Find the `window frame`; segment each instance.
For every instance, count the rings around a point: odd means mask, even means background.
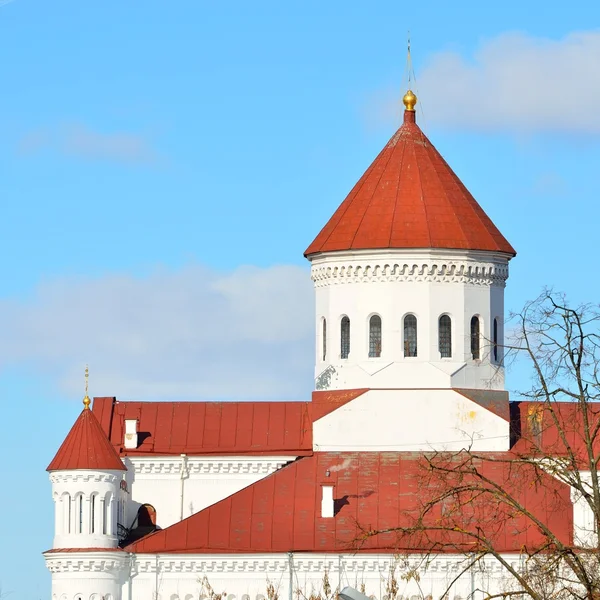
[[[450,315],[445,312],[438,317],[438,349],[441,359],[451,359],[453,354],[452,341],[452,319]],[[443,325],[442,320],[445,324],[446,318],[448,322],[447,333],[442,330]],[[447,353],[445,353],[447,347]]]
[[[351,321],[348,315],[343,315],[340,320],[340,358],[343,360],[348,360],[351,350]]]
[[[418,355],[418,320],[417,316],[413,313],[408,313],[403,316],[402,321],[402,338],[403,358],[416,358]],[[407,345],[411,343],[407,335],[407,319],[411,318],[414,319],[414,353],[410,353],[410,346]]]
[[[476,314],[471,317],[470,324],[470,352],[472,360],[481,360],[481,320],[480,316]],[[476,323],[476,331],[474,331],[474,323]]]
[[[372,313],[368,319],[368,358],[381,358],[382,354],[383,328],[383,324],[381,316],[377,313]],[[374,320],[378,319],[378,325]]]

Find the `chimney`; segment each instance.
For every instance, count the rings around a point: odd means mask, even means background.
[[[137,419],[125,419],[125,428],[124,445],[125,449],[136,449],[138,445],[138,438],[137,427],[138,423]]]
[[[331,485],[322,485],[322,496],[321,513],[321,517],[326,518],[330,518],[334,517],[334,502],[333,493],[334,487]]]

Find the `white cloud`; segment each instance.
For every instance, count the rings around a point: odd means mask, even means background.
[[[597,65],[600,54],[600,30],[574,32],[559,40],[532,37],[522,33],[506,33],[484,42],[472,57],[466,58],[455,52],[441,52],[433,55],[417,76],[417,89],[426,122],[464,129],[517,133],[540,132],[569,132],[595,134],[600,133],[600,70]],[[379,111],[379,118],[390,122],[398,114],[401,96],[397,89],[380,93],[378,99],[370,101],[369,115]]]
[[[268,268],[242,267],[225,274],[198,266],[190,266],[177,271],[159,270],[144,278],[116,275],[93,279],[58,279],[40,285],[32,299],[24,303],[11,299],[0,300],[0,367],[15,365],[41,370],[55,380],[64,393],[77,397],[81,396],[83,365],[90,362],[92,394],[144,399],[308,398],[312,384],[313,356],[313,292],[308,269],[292,266],[276,266]]]
[[[34,154],[46,149],[54,150],[69,156],[73,156],[89,160],[105,160],[122,163],[137,164],[153,164],[159,162],[159,156],[148,140],[140,134],[128,132],[102,132],[80,123],[62,125],[52,128],[30,131],[21,138],[18,143],[18,151],[22,154]]]

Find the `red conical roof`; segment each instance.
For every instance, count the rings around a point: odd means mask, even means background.
[[[48,471],[88,469],[93,470],[127,470],[108,439],[97,419],[90,409],[86,406],[69,432],[52,461],[47,468]]]
[[[341,251],[359,249],[439,248],[446,249],[464,249],[503,252],[514,256],[516,252],[499,231],[415,122],[415,111],[406,110],[403,124],[386,145],[306,251],[305,256],[320,252]]]

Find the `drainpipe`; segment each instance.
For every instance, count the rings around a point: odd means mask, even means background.
[[[133,586],[133,579],[134,561],[134,557],[133,553],[130,553],[129,567],[128,590],[128,597],[127,595],[128,600],[132,600],[133,598],[132,590]]]
[[[289,600],[293,600],[293,553],[289,551],[288,555],[289,575]]]
[[[180,521],[183,520],[184,510],[184,483],[185,479],[189,474],[187,468],[187,454],[181,454],[181,458],[182,460],[181,464],[180,477],[181,481],[180,490]]]

